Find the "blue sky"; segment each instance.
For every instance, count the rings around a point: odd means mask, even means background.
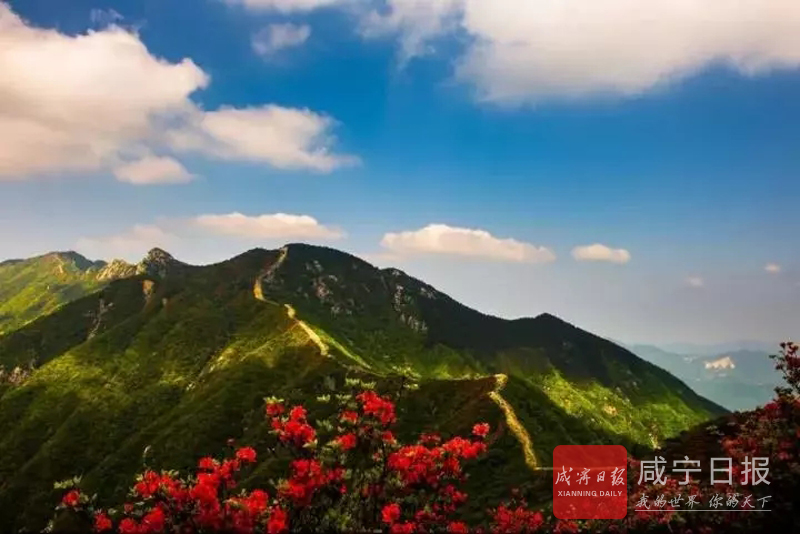
[[[0,81],[0,135],[13,141],[0,150],[0,257],[17,257],[71,248],[92,257],[137,259],[152,246],[162,246],[186,262],[216,262],[253,246],[274,247],[296,240],[324,244],[356,253],[381,266],[397,266],[480,310],[512,318],[549,311],[599,334],[627,341],[714,342],[746,338],[773,341],[797,334],[800,273],[798,202],[800,159],[800,9],[788,0],[743,1],[735,11],[716,12],[704,1],[685,13],[666,0],[655,0],[647,13],[632,12],[624,0],[601,0],[602,17],[580,0],[569,0],[561,11],[512,0],[478,3],[473,0],[278,0],[86,1],[28,0],[0,6],[0,23],[10,44],[0,55],[7,81]]]

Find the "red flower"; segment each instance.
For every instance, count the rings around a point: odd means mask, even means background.
[[[120,522],[118,530],[120,534],[139,534],[139,526],[134,519],[126,518]]]
[[[134,491],[143,498],[149,498],[158,491],[161,483],[161,480],[159,474],[153,471],[149,470],[143,474],[142,478],[134,487]]]
[[[392,503],[383,507],[381,514],[383,522],[390,525],[395,523],[399,519],[400,515],[400,506],[396,503]]]
[[[101,512],[97,512],[94,517],[94,531],[99,533],[112,529],[112,523],[109,517],[105,514]]]
[[[161,533],[164,529],[166,519],[163,510],[160,508],[155,508],[146,514],[142,520],[142,526],[147,528],[146,532]]]
[[[218,464],[217,461],[210,457],[203,457],[198,463],[198,467],[201,469],[212,470],[216,468]]]
[[[301,406],[294,406],[289,413],[289,417],[290,421],[294,421],[298,422],[305,421],[306,416],[307,412],[305,408]]]
[[[378,395],[373,390],[365,390],[356,397],[362,404],[362,409],[365,415],[369,415],[378,419],[382,425],[388,425],[394,423],[396,419],[394,403]]]
[[[396,442],[396,439],[392,432],[388,430],[387,430],[383,432],[382,431],[381,438],[383,442],[388,444],[392,444]]]
[[[390,530],[390,534],[414,534],[417,529],[417,525],[412,522],[406,522],[404,523],[397,523],[393,525]]]
[[[279,416],[284,413],[285,409],[283,405],[279,403],[268,403],[266,406],[266,412],[267,416],[272,417]]]
[[[256,460],[256,451],[251,447],[243,447],[238,449],[236,453],[236,458],[243,462],[250,463],[254,463]]]
[[[468,533],[468,528],[466,524],[462,522],[450,522],[447,528],[447,532],[453,534],[464,534]]]
[[[341,419],[346,422],[354,424],[358,421],[359,416],[358,413],[351,411],[344,411],[341,415]]]
[[[273,508],[267,521],[267,534],[279,534],[286,531],[288,528],[288,517],[285,511],[279,508]]]
[[[294,421],[290,420],[278,430],[280,439],[285,442],[293,443],[298,446],[302,446],[315,440],[316,438],[316,433],[313,427],[304,422]]]
[[[473,435],[480,437],[485,437],[489,432],[490,428],[489,424],[485,423],[474,424],[472,431]]]
[[[73,489],[64,495],[62,499],[62,505],[69,507],[75,507],[79,504],[80,494],[79,490]]]
[[[346,451],[355,447],[357,443],[357,436],[353,433],[349,433],[343,435],[336,438],[335,442],[342,450]]]
[[[244,499],[242,502],[252,516],[257,516],[266,511],[268,503],[268,494],[262,490],[257,489],[252,491],[250,495]]]

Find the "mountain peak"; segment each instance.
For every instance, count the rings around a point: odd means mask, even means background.
[[[42,256],[43,259],[50,260],[54,260],[60,263],[70,263],[76,268],[81,271],[86,271],[92,268],[101,268],[105,265],[105,261],[93,261],[74,251],[56,251],[48,253]]]
[[[156,247],[150,249],[143,260],[144,261],[175,261],[174,257],[163,249]]]
[[[186,265],[175,259],[172,255],[160,248],[155,247],[151,249],[137,265],[136,270],[136,274],[146,274],[163,278],[173,271],[177,268]]]

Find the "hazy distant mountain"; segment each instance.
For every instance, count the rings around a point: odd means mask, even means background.
[[[677,343],[659,344],[658,347],[667,352],[681,354],[714,356],[730,352],[743,351],[748,351],[770,353],[774,353],[777,347],[775,342],[767,342],[750,340],[711,344]]]
[[[732,410],[747,410],[766,403],[774,396],[774,387],[780,383],[780,375],[775,369],[769,354],[777,352],[778,346],[766,347],[761,350],[738,350],[726,351],[710,354],[703,352],[694,354],[671,352],[652,345],[631,345],[627,348],[644,359],[668,371],[684,381],[698,393]],[[740,346],[742,342],[715,346]],[[747,345],[762,346],[757,342],[743,342]]]

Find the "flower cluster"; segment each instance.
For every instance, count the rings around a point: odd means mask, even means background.
[[[471,438],[456,437],[446,440],[431,433],[413,444],[401,444],[390,427],[397,421],[394,401],[367,388],[355,394],[339,395],[340,406],[331,417],[311,424],[306,407],[288,406],[280,399],[268,399],[265,409],[268,425],[276,439],[275,446],[258,454],[253,447],[240,447],[225,459],[201,458],[193,475],[181,478],[177,473],[147,470],[138,477],[131,491],[131,500],[118,509],[100,509],[75,486],[64,494],[59,509],[90,518],[95,532],[117,532],[124,534],[227,532],[236,534],[342,530],[349,531],[384,530],[395,533],[411,532],[466,532],[471,530],[456,516],[468,497],[459,487],[465,479],[463,464],[485,453],[489,424],[481,423],[474,425]],[[240,490],[238,480],[243,469],[255,466],[264,452],[273,461],[287,461],[288,477],[275,482],[271,489]]]

